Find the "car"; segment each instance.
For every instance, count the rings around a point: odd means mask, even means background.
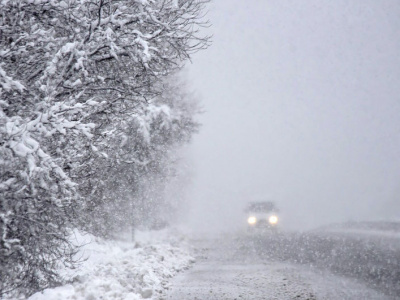
[[[274,203],[269,201],[263,201],[261,202],[252,202],[248,204],[245,210],[247,217],[247,227],[248,231],[263,230],[274,230],[278,228],[279,220],[278,215],[279,211]]]

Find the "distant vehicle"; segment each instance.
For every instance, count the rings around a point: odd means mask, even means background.
[[[245,210],[247,217],[247,226],[249,231],[260,230],[265,229],[269,230],[273,230],[277,228],[279,221],[278,214],[279,210],[278,210],[273,202],[269,202],[265,201],[266,202],[255,202],[249,203]]]

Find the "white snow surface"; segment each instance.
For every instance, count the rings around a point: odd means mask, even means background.
[[[160,231],[146,232],[136,232],[135,237],[135,242],[119,241],[106,241],[90,235],[83,235],[76,231],[74,235],[76,240],[80,244],[85,243],[79,254],[86,259],[76,270],[63,270],[63,276],[72,279],[71,283],[56,288],[46,289],[31,296],[28,300],[45,300],[49,299],[56,300],[73,300],[116,299],[123,300],[156,299],[167,284],[169,279],[179,272],[189,267],[195,260],[189,253],[189,249],[184,236],[175,230],[169,229]]]

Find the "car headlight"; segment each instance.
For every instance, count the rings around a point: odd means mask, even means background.
[[[273,225],[277,224],[278,220],[278,217],[274,215],[273,215],[271,216],[270,216],[268,220],[271,225]]]
[[[256,217],[252,216],[250,216],[247,221],[249,221],[247,222],[251,225],[254,225],[257,221]]]

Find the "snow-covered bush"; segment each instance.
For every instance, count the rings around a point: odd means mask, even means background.
[[[207,47],[209,38],[197,36],[197,27],[204,25],[201,20],[206,0],[93,0],[0,0],[0,278],[0,293],[12,289],[28,293],[59,283],[57,272],[58,264],[72,264],[71,256],[75,250],[66,238],[70,228],[79,224],[104,235],[117,228],[118,220],[124,225],[129,212],[137,212],[149,198],[149,189],[155,181],[164,183],[171,172],[169,153],[179,144],[188,140],[196,127],[191,104],[184,104],[186,100],[178,85],[167,81],[170,76],[182,67],[183,63],[193,52]]]
[[[183,84],[175,76],[163,82],[163,93],[147,104],[137,108],[135,113],[119,119],[117,123],[110,127],[100,128],[99,141],[94,145],[96,155],[88,157],[89,164],[84,164],[85,171],[94,174],[80,184],[80,194],[85,196],[84,214],[90,216],[85,223],[85,229],[99,235],[105,236],[117,232],[134,222],[136,226],[160,226],[165,222],[160,215],[168,206],[164,199],[163,191],[170,178],[174,176],[175,172],[173,153],[177,147],[190,140],[192,134],[197,131],[198,125],[193,119],[194,114],[198,111],[196,103],[190,94],[185,93],[182,89]],[[79,168],[72,169],[79,172]],[[181,83],[177,87],[176,82]]]
[[[74,261],[71,257],[76,250],[66,241],[65,237],[68,233],[68,227],[76,205],[75,187],[58,163],[56,158],[48,154],[45,143],[41,144],[43,136],[51,136],[53,130],[58,129],[80,127],[77,123],[65,121],[59,116],[63,114],[56,106],[49,110],[37,112],[36,118],[15,115],[11,117],[7,115],[8,103],[2,92],[23,93],[24,89],[19,83],[8,77],[6,82],[4,77],[0,79],[0,230],[1,241],[0,248],[0,291],[7,291],[17,288],[21,291],[33,290],[52,285],[60,280],[54,270],[61,264],[71,265]],[[87,125],[82,127],[88,130]],[[52,113],[60,115],[55,117]]]

